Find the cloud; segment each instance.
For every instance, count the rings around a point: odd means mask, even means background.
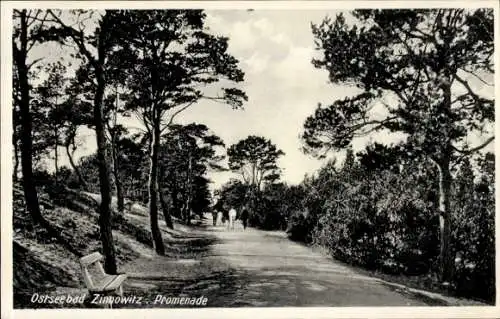
[[[269,56],[264,55],[258,52],[256,52],[249,58],[243,61],[245,62],[247,73],[255,73],[259,74],[261,73],[268,68],[270,60]]]
[[[288,35],[284,32],[279,30],[271,19],[267,17],[256,18],[253,16],[244,16],[244,19],[233,21],[230,19],[226,12],[214,11],[216,12],[208,12],[206,22],[209,29],[215,32],[229,37],[229,51],[240,59],[244,60],[253,56],[256,51],[263,55],[282,57],[284,52],[287,52],[289,48],[293,46],[293,43]]]
[[[296,15],[291,19],[286,19],[287,15],[277,12],[256,13],[238,20],[231,20],[234,16],[221,16],[217,11],[217,18],[212,21],[213,26],[229,37],[230,52],[241,61],[241,66],[246,74],[244,88],[249,98],[244,111],[239,112],[210,107],[213,111],[212,116],[192,110],[182,118],[187,121],[194,119],[204,122],[229,145],[251,134],[256,134],[268,138],[287,154],[278,161],[283,170],[283,179],[291,183],[299,183],[306,173],[313,173],[323,162],[302,153],[299,137],[306,117],[312,114],[318,102],[330,103],[340,96],[350,95],[351,90],[328,84],[327,72],[313,68],[311,61],[315,52],[309,28],[309,20]],[[216,186],[228,180],[228,174],[213,174]]]
[[[268,18],[261,18],[257,20],[256,19],[253,23],[252,21],[252,25],[262,33],[264,34],[268,34],[273,32],[274,30],[274,25],[270,22]]]
[[[276,26],[271,20],[270,18],[260,18],[252,23],[253,27],[260,32],[261,37],[278,44],[282,44],[288,46],[292,46],[294,45],[289,35],[284,32],[279,30]]]
[[[289,50],[288,55],[283,59],[274,65],[271,71],[273,76],[282,81],[286,81],[286,85],[297,86],[316,84],[316,81],[307,81],[308,77],[316,75],[313,67],[310,61],[311,61],[313,49],[309,47],[296,47]]]
[[[299,135],[302,131],[305,119],[313,113],[318,102],[328,104],[339,98],[354,94],[352,89],[329,84],[327,72],[313,68],[311,61],[315,53],[310,28],[310,21],[318,21],[327,14],[322,11],[310,11],[306,12],[269,10],[255,11],[250,14],[243,10],[207,11],[206,23],[211,33],[229,37],[228,51],[240,61],[240,66],[245,73],[245,81],[241,86],[250,99],[244,106],[244,110],[235,111],[228,106],[204,100],[188,109],[178,117],[178,122],[186,124],[191,122],[204,123],[229,146],[252,134],[267,137],[287,154],[278,161],[283,170],[283,180],[292,183],[299,183],[306,173],[312,174],[323,162],[302,153]],[[238,175],[226,172],[209,174],[214,181],[213,188],[217,187]]]

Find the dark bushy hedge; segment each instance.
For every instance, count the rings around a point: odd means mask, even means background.
[[[431,166],[408,164],[400,168],[369,170],[351,162],[350,167],[339,169],[326,165],[316,177],[305,180],[301,186],[308,191],[302,199],[304,210],[291,214],[287,231],[290,239],[323,246],[327,248],[335,258],[351,264],[395,274],[435,276],[437,272],[439,249],[437,175]],[[488,167],[481,169],[482,176],[475,176],[467,163],[454,173],[454,181],[452,193],[452,254],[455,258],[455,273],[450,287],[457,295],[494,302],[495,298],[494,203],[494,173],[491,159]]]

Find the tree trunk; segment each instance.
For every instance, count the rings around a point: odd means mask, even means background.
[[[442,144],[441,154],[438,162],[439,178],[439,212],[440,248],[439,262],[440,266],[440,281],[444,283],[448,283],[452,280],[454,268],[454,260],[452,257],[450,244],[451,238],[451,223],[450,200],[452,177],[450,171],[450,161],[452,149],[450,143],[446,142]],[[449,113],[451,108],[451,73],[449,69],[445,68],[442,72],[442,78],[439,84],[443,94],[443,99],[441,107],[441,111],[444,118],[448,120],[440,138],[444,141],[449,141],[452,124],[450,121]]]
[[[168,228],[173,229],[174,229],[173,224],[173,223],[168,206],[165,200],[165,197],[163,192],[160,192],[160,199],[164,216],[165,221]]]
[[[115,168],[114,170],[116,171],[114,173],[115,177],[115,183],[117,195],[117,203],[118,211],[121,213],[125,212],[124,211],[124,198],[123,191],[121,183],[118,172],[117,173]]]
[[[54,122],[54,145],[55,163],[54,161],[55,167],[55,174],[56,184],[58,180],[58,144],[59,140],[58,135],[58,123]],[[58,106],[57,107],[58,100],[56,95],[55,101],[55,105],[56,111]]]
[[[106,140],[103,110],[102,104],[105,86],[103,71],[100,67],[104,64],[104,54],[102,46],[102,39],[99,42],[99,60],[98,67],[95,68],[95,72],[97,81],[97,86],[94,99],[94,123],[96,132],[97,150],[97,154],[99,173],[101,200],[99,222],[102,246],[105,259],[105,271],[110,274],[116,274],[117,270],[116,261],[115,250],[112,232],[111,217],[111,192],[110,171],[107,158],[107,144]]]
[[[165,199],[165,195],[164,191],[160,188],[160,194],[159,194],[165,221],[168,228],[173,229],[173,222],[171,217],[170,210],[167,204]],[[164,181],[165,175],[165,169],[163,165],[160,165],[159,172],[159,177],[160,181]]]
[[[440,268],[440,278],[442,282],[450,282],[453,275],[453,263],[450,247],[451,230],[450,209],[451,176],[449,168],[449,160],[445,159],[440,162],[438,166],[439,170],[439,209],[440,247],[440,254],[439,258]]]
[[[158,209],[157,205],[158,201],[158,158],[160,142],[160,131],[158,114],[155,115],[153,131],[151,144],[150,161],[149,188],[149,209],[151,230],[153,242],[157,255],[164,255],[165,251],[161,233],[158,224]],[[156,109],[154,113],[159,113]]]
[[[22,10],[20,28],[21,28],[20,37],[21,48],[18,50],[14,50],[14,57],[16,64],[18,74],[19,86],[21,95],[19,104],[20,106],[20,114],[21,132],[20,141],[21,155],[22,183],[27,209],[31,215],[35,223],[39,222],[43,224],[43,218],[40,210],[37,192],[35,185],[33,176],[32,147],[32,118],[30,110],[30,87],[28,81],[28,68],[26,64],[27,54],[28,30],[26,10]]]
[[[185,203],[184,220],[188,226],[190,224],[191,214],[192,191],[192,161],[192,157],[190,153],[188,155],[188,159],[187,180],[187,194]]]
[[[16,182],[18,181],[19,161],[19,149],[18,142],[17,138],[14,137],[13,139],[14,153],[14,162],[13,177],[13,181]]]
[[[251,183],[252,185],[256,185],[257,184],[256,179],[256,173],[255,175],[256,167],[256,163],[252,163],[252,179]]]
[[[116,149],[116,139],[114,136],[113,138],[112,152],[113,154],[113,172],[115,180],[115,184],[117,195],[117,203],[118,211],[121,213],[125,212],[124,211],[124,200],[123,189],[119,174],[119,160],[118,155]]]
[[[32,119],[30,109],[30,88],[28,80],[28,76],[29,70],[26,64],[27,54],[28,34],[27,15],[24,8],[20,14],[20,40],[21,48],[13,47],[14,51],[13,55],[18,74],[19,88],[21,96],[19,101],[20,113],[20,142],[22,181],[22,185],[25,198],[26,207],[32,218],[34,223],[40,225],[48,232],[48,236],[53,237],[64,247],[78,257],[81,257],[81,253],[70,244],[66,239],[61,236],[63,230],[57,226],[53,225],[42,216],[39,204],[37,191],[35,185],[33,176],[32,147]],[[16,176],[19,163],[17,155],[17,139],[15,142],[16,159],[17,163],[15,164]]]
[[[87,189],[87,184],[80,171],[76,165],[75,165],[72,152],[69,151],[70,144],[66,144],[65,146],[66,150],[66,153],[68,157],[70,165],[74,171],[76,173],[80,183],[84,189]]]
[[[179,193],[177,188],[175,185],[172,190],[172,202],[173,206],[174,214],[177,218],[181,218],[182,217],[182,213],[178,197]]]
[[[57,183],[58,173],[58,135],[57,124],[54,124],[54,128],[55,140],[54,144],[55,162],[55,175],[56,181]]]
[[[136,191],[134,187],[133,178],[132,174],[131,176],[130,174],[127,184],[127,196],[135,201],[136,201],[138,196],[136,195]]]
[[[190,205],[186,204],[186,225],[190,225],[191,220],[192,212]]]
[[[112,146],[113,162],[113,171],[115,179],[115,184],[117,195],[117,206],[120,213],[124,213],[124,200],[123,189],[121,181],[119,174],[119,158],[117,150],[117,134],[118,134],[115,130],[112,134],[112,143],[111,148]],[[118,87],[116,87],[116,107],[114,115],[114,129],[117,125],[117,116],[116,112],[118,112],[119,105],[118,92]]]

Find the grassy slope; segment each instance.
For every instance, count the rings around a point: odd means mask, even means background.
[[[13,194],[13,247],[14,307],[31,307],[29,300],[34,292],[41,293],[59,291],[76,291],[84,289],[84,285],[78,263],[79,257],[71,252],[54,238],[49,238],[46,231],[39,227],[33,228],[31,219],[24,206],[24,200],[20,187],[15,186]],[[82,255],[101,250],[99,238],[98,217],[97,213],[99,196],[62,188],[50,192],[40,191],[40,198],[43,214],[51,223],[63,229],[60,236]],[[139,258],[152,258],[154,253],[149,235],[148,226],[147,209],[135,203],[121,216],[114,213],[113,224],[113,229],[119,272],[121,267],[130,261]],[[166,243],[167,257],[176,258],[180,257],[185,252],[179,250],[176,243],[183,242],[184,232],[167,230],[164,222],[160,221]],[[183,229],[181,225],[175,228]]]

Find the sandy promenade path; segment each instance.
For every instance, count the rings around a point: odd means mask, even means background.
[[[243,230],[240,222],[236,222],[236,230],[229,230],[222,226],[211,226],[211,218],[203,219],[201,225],[193,227],[179,226],[176,237],[179,256],[175,257],[146,256],[130,262],[120,270],[130,275],[124,288],[126,295],[145,296],[141,305],[128,304],[122,306],[127,308],[158,307],[172,307],[172,305],[154,302],[158,295],[165,297],[193,297],[206,296],[208,300],[207,307],[247,307],[318,306],[328,307],[341,306],[417,306],[436,305],[435,301],[425,299],[371,277],[362,274],[353,268],[343,265],[311,248],[288,240],[284,232],[269,232],[250,228]]]

